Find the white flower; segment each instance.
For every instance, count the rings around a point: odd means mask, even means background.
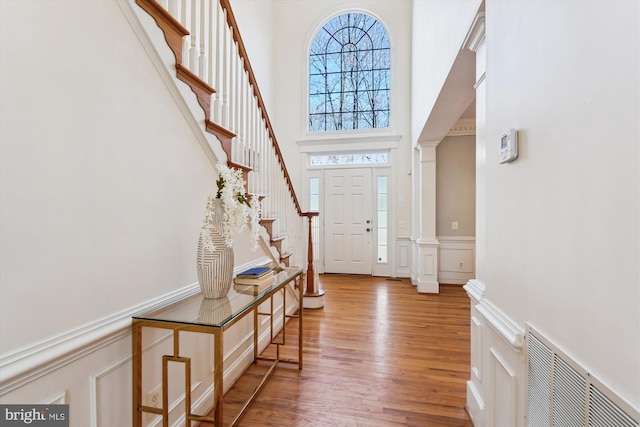
[[[257,196],[252,197],[245,193],[245,183],[241,170],[229,168],[226,164],[217,164],[220,172],[218,180],[216,181],[218,189],[216,197],[222,199],[224,207],[223,228],[223,233],[227,247],[233,247],[232,230],[243,231],[249,221],[251,229],[251,239],[253,251],[257,248],[259,242],[260,228],[259,222],[261,210],[260,202]],[[201,234],[204,248],[212,252],[216,248],[210,238],[209,230],[213,227],[213,195],[208,196]]]

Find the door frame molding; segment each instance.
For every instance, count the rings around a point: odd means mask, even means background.
[[[357,164],[322,166],[310,166],[309,156],[317,153],[306,153],[305,164],[306,166],[303,173],[304,184],[303,189],[304,205],[308,206],[310,190],[309,182],[312,177],[320,179],[319,207],[320,211],[319,222],[319,232],[320,240],[317,253],[314,252],[317,264],[316,268],[319,274],[324,274],[324,257],[325,249],[324,234],[325,230],[323,213],[325,209],[325,184],[324,180],[325,170],[366,168],[371,169],[372,187],[372,211],[374,224],[378,224],[377,211],[377,176],[388,176],[388,211],[387,215],[388,225],[388,263],[377,263],[377,227],[372,240],[372,272],[373,276],[397,277],[396,264],[397,229],[396,224],[396,200],[393,196],[394,192],[396,168],[394,158],[396,150],[388,150],[389,160],[388,164]],[[357,151],[349,151],[354,154]]]

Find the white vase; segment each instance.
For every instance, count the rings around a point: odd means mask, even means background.
[[[213,203],[213,221],[212,226],[209,230],[211,240],[216,248],[212,252],[204,247],[202,236],[199,236],[197,254],[197,271],[199,284],[204,298],[221,298],[226,296],[229,291],[232,284],[232,280],[234,260],[234,254],[233,249],[226,246],[225,238],[223,234],[223,226],[224,206],[221,199],[215,199]]]

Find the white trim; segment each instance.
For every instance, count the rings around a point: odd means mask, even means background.
[[[480,281],[476,279],[471,279],[462,287],[467,293],[472,300],[475,305],[482,300],[486,286]]]
[[[438,282],[443,283],[464,285],[475,276],[475,236],[437,236],[437,240],[440,242],[439,249]]]
[[[475,118],[462,118],[457,121],[450,129],[446,136],[476,136],[476,122]]]
[[[474,87],[475,90],[485,81],[486,77],[486,72],[483,72],[477,79],[477,80],[473,87]]]
[[[173,73],[175,69],[175,57],[162,35],[162,42],[154,42],[151,38],[152,33],[159,36],[162,32],[150,16],[139,7],[132,4],[133,0],[116,1],[155,68],[194,134],[200,143],[212,165],[216,166],[220,159],[227,159],[217,138],[206,133],[202,124],[204,120],[204,113],[188,85],[180,81]],[[158,50],[157,45],[162,51]]]
[[[68,332],[45,340],[34,345],[3,356],[0,360],[0,396],[5,394],[27,383],[50,373],[108,345],[130,334],[131,318],[137,312],[149,310],[182,299],[199,292],[199,284],[195,283],[153,299]]]
[[[488,324],[517,352],[519,353],[523,350],[524,336],[524,331],[520,328],[506,315],[486,299],[482,299],[475,307],[482,316],[486,319]]]
[[[441,243],[445,242],[454,243],[475,243],[476,239],[475,236],[436,236],[437,240]]]
[[[467,399],[466,408],[472,422],[475,427],[482,427],[481,421],[484,419],[483,414],[485,406],[483,399],[481,394],[472,381],[467,381]]]
[[[500,367],[509,378],[509,383],[499,383],[500,387],[508,386],[509,400],[505,406],[509,411],[508,417],[510,418],[509,425],[516,426],[517,425],[517,411],[515,411],[517,399],[517,375],[496,349],[492,347],[490,350],[490,354],[493,358],[493,362],[491,365],[492,386],[491,388],[492,392],[490,416],[490,425],[496,425],[496,404],[498,400],[496,394],[497,386],[499,382],[496,379],[496,368]]]
[[[60,404],[67,404],[67,390],[63,390],[58,393],[47,399],[45,404],[51,405]]]
[[[485,39],[486,35],[485,15],[484,11],[477,13],[472,24],[463,44],[463,48],[476,52],[479,47]]]
[[[99,371],[95,374],[90,376],[90,395],[89,399],[90,413],[90,426],[94,427],[98,426],[98,393],[97,388],[99,379],[121,367],[127,365],[131,361],[131,357],[129,356],[115,363],[110,366]]]
[[[472,313],[471,318],[471,339],[473,344],[476,344],[471,349],[471,373],[478,381],[482,381],[482,356],[483,342],[482,338],[483,324],[479,318]]]
[[[301,153],[325,153],[348,152],[361,152],[359,151],[369,152],[379,150],[397,149],[402,136],[397,134],[371,135],[365,135],[359,136],[352,133],[348,136],[343,136],[332,138],[322,138],[298,140],[297,144]]]
[[[369,9],[357,6],[351,7],[338,6],[333,12],[327,14],[317,20],[312,30],[308,32],[303,55],[306,61],[305,65],[301,70],[301,81],[305,82],[303,91],[301,91],[302,98],[300,105],[305,105],[304,118],[300,125],[301,135],[307,138],[312,138],[317,135],[334,135],[341,136],[349,133],[368,132],[391,132],[394,128],[394,120],[393,115],[394,107],[394,94],[398,85],[396,74],[392,71],[397,66],[394,52],[397,52],[398,48],[395,44],[393,36],[384,20],[376,13]],[[310,93],[309,92],[309,77],[310,63],[309,59],[310,55],[311,47],[317,35],[328,22],[337,17],[347,13],[359,13],[369,15],[378,21],[384,28],[389,40],[390,66],[389,126],[385,128],[375,128],[351,130],[331,131],[324,131],[314,132],[310,131],[308,121],[310,113],[309,106]]]
[[[108,345],[129,335],[132,316],[139,312],[151,310],[157,307],[163,306],[198,293],[200,289],[198,283],[195,283],[173,291],[71,331],[48,339],[34,345],[3,356],[0,360],[0,396],[5,394],[25,384],[50,373]],[[270,262],[270,258],[264,257],[257,260],[235,267],[234,274],[254,266]]]
[[[419,279],[413,283],[415,287],[416,286],[418,294],[419,293],[439,293],[439,283],[436,281],[424,281]]]

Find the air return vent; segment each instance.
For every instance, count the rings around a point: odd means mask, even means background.
[[[528,366],[528,403],[527,418],[529,427],[640,427],[640,416],[637,411],[592,376],[533,328],[529,325],[527,334]]]

